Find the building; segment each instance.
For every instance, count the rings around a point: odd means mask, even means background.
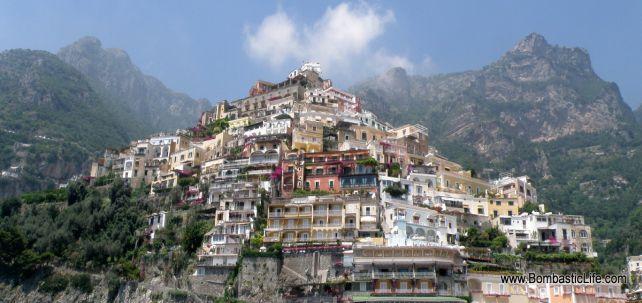
[[[500,178],[491,182],[491,190],[503,197],[517,199],[517,203],[521,206],[527,202],[537,204],[537,191],[531,179],[527,176],[514,177],[509,173],[507,174],[502,174]]]
[[[297,189],[307,191],[317,190],[332,193],[362,193],[366,192],[377,193],[377,173],[374,167],[364,161],[369,158],[368,150],[349,150],[347,151],[338,151],[298,154],[290,153],[286,155],[282,162],[283,173],[281,177],[281,195],[290,197]]]
[[[421,297],[426,296],[464,296],[468,294],[466,279],[466,268],[458,250],[454,248],[434,246],[400,246],[396,247],[378,246],[362,246],[353,248],[350,277],[351,291],[355,294],[364,293],[378,296],[395,295],[402,295],[405,302],[411,302],[413,296]]]
[[[331,195],[327,196],[312,196],[288,199],[277,199],[272,201],[268,208],[268,224],[265,230],[264,242],[281,242],[289,244],[304,243],[335,243],[339,241],[351,242],[360,237],[374,237],[378,230],[378,221],[379,215],[377,201],[371,197],[355,196],[343,196]]]
[[[593,250],[592,243],[591,228],[584,221],[584,216],[545,213],[534,212],[530,214],[524,213],[520,215],[508,216],[500,216],[495,219],[498,223],[498,227],[505,233],[509,240],[509,244],[513,249],[523,245],[528,249],[535,249],[548,252],[555,252],[559,251],[572,252],[579,252],[583,253],[589,257],[596,257],[597,253]]]

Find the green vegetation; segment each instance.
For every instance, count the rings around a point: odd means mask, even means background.
[[[3,248],[0,257],[0,273],[22,277],[27,277],[53,260],[58,263],[63,263],[80,270],[113,270],[125,278],[135,280],[139,278],[137,267],[130,260],[137,255],[138,230],[145,226],[146,203],[139,202],[143,197],[133,195],[130,189],[120,179],[116,179],[109,190],[101,191],[76,184],[70,185],[73,199],[67,202],[68,206],[61,207],[45,203],[24,205],[22,211],[15,211],[15,199],[9,199],[2,202],[3,215],[0,221],[0,243]],[[5,217],[5,208],[12,209]],[[77,282],[81,285],[84,278],[80,278]]]
[[[295,189],[293,193],[293,196],[296,197],[315,196],[322,196],[330,194],[330,192],[321,190],[311,190],[299,189]]]
[[[395,177],[399,177],[401,174],[401,168],[400,164],[395,162],[391,164],[388,170],[388,176]]]
[[[187,253],[192,254],[200,247],[203,241],[205,233],[211,228],[211,224],[203,221],[197,221],[195,220],[188,223],[183,232],[181,240],[181,244],[183,248]]]
[[[40,291],[48,293],[55,294],[65,290],[69,284],[69,280],[66,275],[58,274],[53,274],[43,280],[39,288]]]
[[[524,258],[529,261],[542,262],[559,262],[566,263],[583,262],[587,262],[588,258],[582,253],[567,253],[563,252],[557,253],[544,253],[532,251],[528,251],[524,254]]]
[[[124,121],[109,108],[92,88],[84,76],[52,54],[42,51],[20,50],[0,52],[0,168],[4,169],[12,165],[20,164],[20,175],[18,179],[4,179],[0,181],[0,198],[17,193],[55,187],[55,183],[80,172],[83,165],[95,152],[110,146],[118,146],[128,143],[130,136],[139,136],[144,134],[128,121]],[[43,197],[24,197],[29,203],[38,203],[40,199],[59,199],[51,197],[52,193],[40,193]],[[19,79],[32,79],[23,82]]]
[[[535,204],[530,202],[526,202],[519,210],[519,212],[520,214],[525,212],[527,213],[531,213],[534,211],[539,211],[539,209],[538,205]]]
[[[358,164],[371,167],[378,167],[379,163],[377,160],[372,157],[367,157],[369,158],[362,159],[357,161],[357,165]]]
[[[394,183],[393,185],[386,186],[383,191],[389,194],[393,197],[398,198],[408,193],[407,189],[400,187],[402,186],[398,183]]]
[[[93,290],[93,286],[90,275],[85,273],[80,273],[82,274],[77,274],[69,276],[70,285],[74,288],[79,290],[85,293],[89,293]]]
[[[467,230],[466,236],[461,237],[460,241],[464,246],[477,247],[482,247],[491,248],[493,251],[500,252],[508,246],[508,239],[498,228],[494,227],[486,229],[481,232],[477,229],[472,227]]]

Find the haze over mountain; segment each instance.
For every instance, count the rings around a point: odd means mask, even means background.
[[[115,108],[121,109],[128,119],[140,122],[144,130],[148,133],[167,130],[171,131],[192,126],[202,111],[209,109],[210,103],[205,99],[199,99],[195,100],[185,94],[172,91],[156,78],[142,73],[124,50],[112,48],[104,49],[100,40],[94,37],[84,37],[70,45],[62,48],[57,54],[61,59],[78,70],[89,79],[93,86],[104,98],[106,102]]]
[[[602,80],[593,70],[588,53],[582,49],[549,45],[540,34],[530,34],[497,60],[479,70],[425,77],[408,75],[404,69],[397,68],[352,87],[352,91],[363,98],[365,108],[372,111],[384,120],[400,123],[420,123],[428,127],[431,144],[437,146],[442,154],[473,169],[483,178],[496,177],[501,172],[510,171],[516,174],[526,174],[534,179],[541,199],[550,210],[583,215],[593,227],[595,236],[600,240],[611,240],[606,246],[597,245],[601,258],[610,257],[617,264],[624,261],[625,253],[635,254],[642,250],[642,243],[638,234],[642,224],[642,204],[638,203],[642,195],[642,144],[640,128],[630,107],[624,103],[616,84]],[[638,108],[636,114],[639,120],[642,110]]]
[[[119,146],[127,143],[130,138],[128,124],[112,111],[111,106],[102,100],[82,74],[49,52],[17,49],[0,53],[0,169],[4,172],[0,182],[0,198],[26,191],[49,187],[63,181],[80,172],[94,152],[108,146]]]
[[[125,145],[132,139],[138,139],[157,131],[172,131],[194,125],[201,112],[209,108],[209,101],[203,99],[195,100],[184,94],[173,92],[157,79],[144,74],[131,61],[125,51],[117,49],[103,49],[99,40],[92,37],[85,37],[70,45],[61,49],[57,56],[46,51],[10,50],[0,54],[0,141],[1,145],[0,168],[4,175],[0,179],[0,197],[15,195],[27,191],[53,187],[88,169],[88,160],[107,146],[113,148]]]
[[[387,121],[400,121],[399,117],[425,125],[430,129],[433,140],[460,140],[471,145],[482,155],[491,159],[502,158],[517,147],[520,141],[537,142],[550,141],[578,133],[594,133],[602,131],[630,131],[635,124],[631,109],[623,101],[616,84],[602,80],[592,69],[588,53],[582,49],[549,45],[541,35],[533,33],[527,36],[499,59],[480,70],[426,77],[422,76],[409,76],[402,68],[396,68],[353,87],[352,91],[363,97],[366,106]]]

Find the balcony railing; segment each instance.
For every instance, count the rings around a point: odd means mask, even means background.
[[[433,272],[378,272],[365,272],[353,273],[352,279],[356,281],[364,280],[377,279],[435,279],[437,275]]]

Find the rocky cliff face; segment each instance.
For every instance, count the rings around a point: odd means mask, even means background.
[[[642,123],[642,105],[640,105],[634,112],[634,114],[637,120],[641,125]]]
[[[628,131],[635,123],[631,110],[622,100],[617,85],[600,79],[593,71],[588,53],[581,48],[569,48],[551,45],[539,34],[530,34],[518,43],[498,60],[480,70],[426,77],[422,76],[409,76],[402,68],[395,68],[384,74],[357,85],[351,90],[364,98],[366,106],[387,121],[400,121],[401,115],[408,121],[421,123],[429,127],[433,141],[446,140],[459,140],[468,143],[484,156],[491,159],[502,158],[515,149],[516,139],[532,142],[550,141],[578,133],[593,133],[605,131]]]
[[[185,94],[173,92],[157,79],[142,73],[138,67],[134,65],[127,53],[120,49],[104,49],[98,39],[93,37],[84,37],[72,44],[61,49],[58,54],[61,59],[74,67],[90,79],[95,89],[103,94],[112,107],[124,109],[123,114],[127,115],[129,119],[139,120],[148,132],[185,128],[193,125],[201,112],[209,108],[209,101],[204,99],[194,100]]]
[[[73,175],[80,172],[93,152],[108,146],[117,146],[127,143],[130,137],[126,122],[112,112],[81,74],[72,67],[63,62],[54,55],[43,51],[19,50],[11,50],[0,53],[0,169],[3,173],[0,177],[0,198],[26,191],[40,189],[66,180]]]

